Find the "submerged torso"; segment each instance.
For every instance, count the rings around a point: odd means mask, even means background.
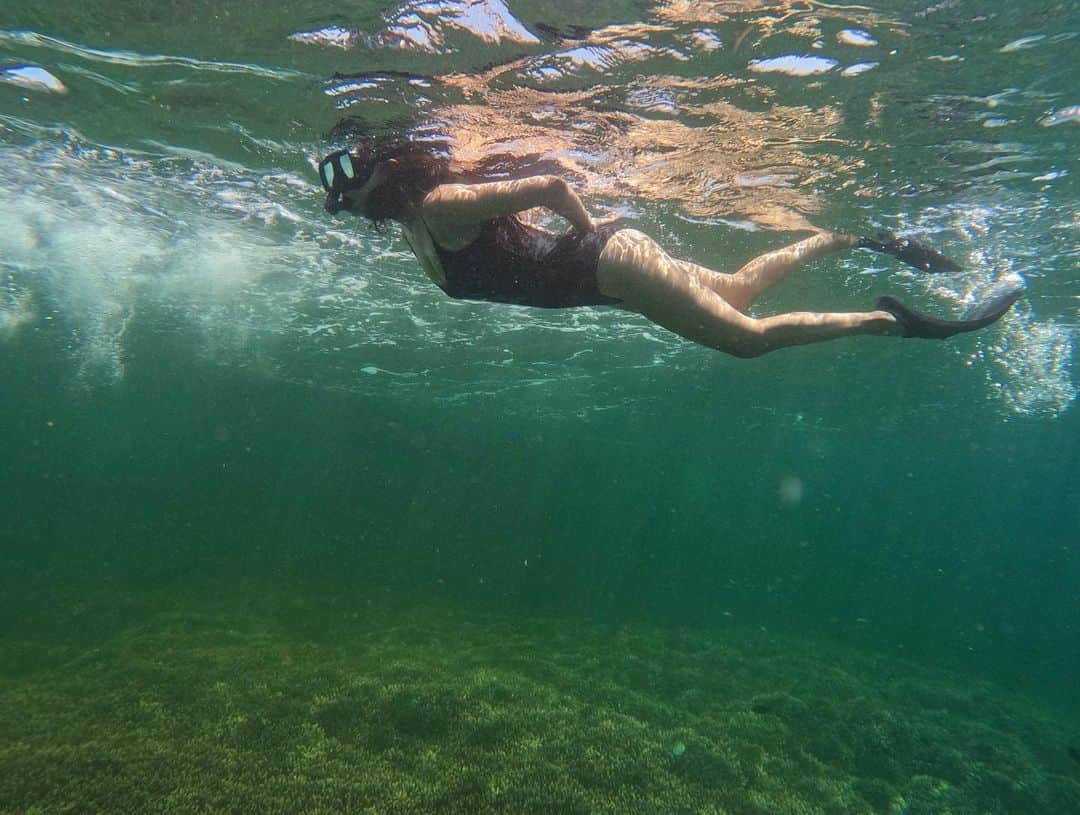
[[[483,300],[551,308],[618,303],[600,292],[595,281],[599,256],[607,240],[620,227],[609,223],[587,233],[557,234],[525,224],[517,217],[510,214],[483,223],[473,235],[436,236],[421,216],[404,225],[407,240],[428,274],[449,296],[460,299]]]

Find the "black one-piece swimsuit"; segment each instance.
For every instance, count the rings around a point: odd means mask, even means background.
[[[585,233],[554,234],[530,226],[513,215],[496,218],[486,223],[476,239],[462,250],[450,251],[435,245],[446,279],[443,289],[452,298],[490,301],[548,308],[614,304],[620,302],[601,293],[597,284],[597,269],[599,257],[607,241],[621,226],[617,224],[606,224]]]

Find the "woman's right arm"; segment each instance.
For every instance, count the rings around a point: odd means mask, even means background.
[[[475,184],[445,184],[435,189],[424,199],[423,210],[426,218],[435,218],[447,225],[466,225],[482,223],[491,219],[538,207],[545,207],[569,221],[578,231],[588,231],[593,225],[592,220],[578,196],[564,180],[556,176],[542,175],[515,180]]]

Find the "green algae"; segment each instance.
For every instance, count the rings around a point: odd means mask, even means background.
[[[113,592],[25,615],[0,641],[0,812],[339,813],[1032,813],[1080,811],[1080,772],[1069,756],[1064,724],[989,685],[933,673],[890,658],[779,638],[762,632],[694,632],[590,625],[568,620],[521,620],[468,611],[430,598],[251,584],[128,594]]]

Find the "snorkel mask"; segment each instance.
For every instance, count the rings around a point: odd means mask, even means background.
[[[334,214],[345,208],[344,197],[347,192],[361,188],[368,182],[374,170],[374,162],[368,162],[366,168],[359,159],[343,149],[327,155],[319,164],[318,169],[323,188],[327,193],[325,208],[329,213]]]

